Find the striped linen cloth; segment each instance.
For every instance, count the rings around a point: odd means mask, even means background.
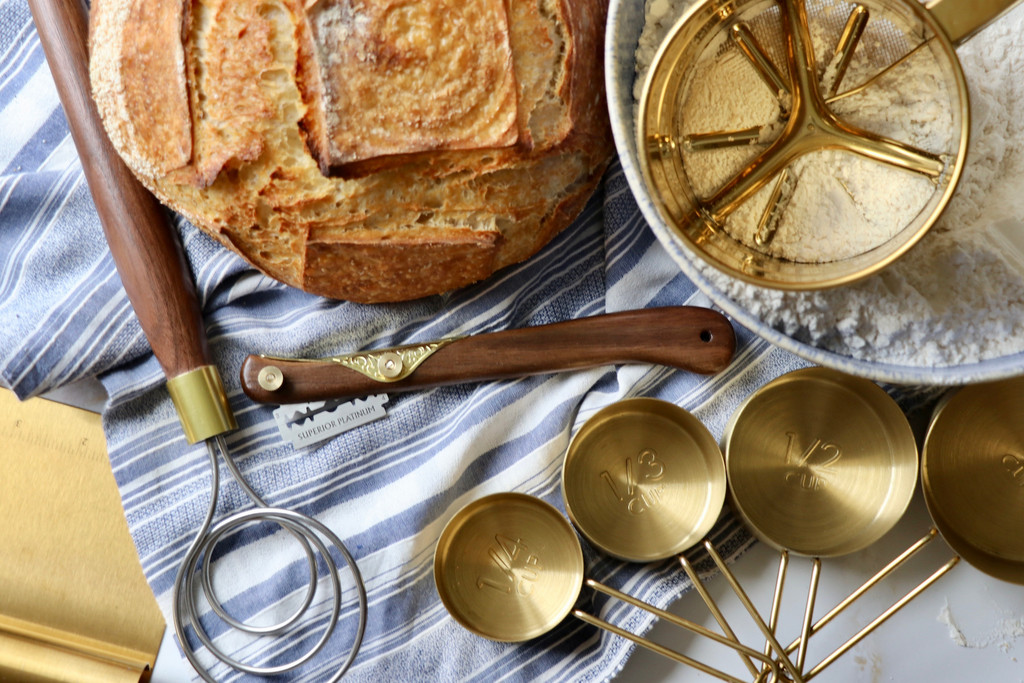
[[[504,491],[530,492],[564,510],[559,491],[560,462],[571,435],[595,410],[628,396],[654,396],[690,409],[718,438],[738,403],[772,377],[806,364],[740,329],[737,358],[728,370],[709,378],[649,365],[613,367],[391,395],[385,417],[315,447],[296,450],[282,441],[269,406],[251,403],[238,388],[237,369],[247,353],[313,357],[552,322],[607,312],[671,304],[710,304],[666,256],[637,210],[620,169],[614,165],[582,216],[533,259],[464,290],[397,305],[357,305],[314,297],[265,278],[181,219],[176,220],[197,283],[212,349],[241,428],[228,435],[229,450],[251,486],[272,505],[302,511],[334,530],[353,555],[364,578],[370,607],[365,639],[347,678],[358,680],[606,680],[618,672],[635,646],[571,619],[540,638],[521,644],[497,643],[472,635],[452,621],[439,601],[432,575],[432,553],[442,527],[462,506],[487,494]],[[98,375],[110,397],[102,415],[113,469],[143,570],[169,621],[174,576],[209,504],[211,476],[204,446],[187,446],[159,370],[120,286],[24,0],[0,0],[0,382],[25,398]],[[263,624],[291,611],[307,583],[305,559],[288,535],[269,524],[249,527],[218,546],[214,585],[233,616]],[[689,587],[674,559],[642,566],[609,559],[585,547],[588,576],[665,607]],[[221,648],[250,664],[267,666],[308,648],[318,632],[306,630],[284,640],[252,640],[228,631],[207,611],[202,622]],[[348,591],[339,629],[319,658],[281,679],[306,681],[327,680],[345,658],[357,616]],[[646,632],[654,618],[620,603],[584,594],[588,610],[638,633]],[[712,535],[724,555],[735,560],[752,541],[727,510]],[[222,475],[217,518],[251,505],[236,483]],[[214,660],[199,646],[199,657],[218,681],[247,679]]]

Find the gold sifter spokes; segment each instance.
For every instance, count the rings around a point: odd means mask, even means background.
[[[694,4],[668,32],[645,76],[637,114],[638,162],[655,208],[668,229],[667,235],[719,270],[757,285],[797,290],[831,287],[857,281],[889,265],[911,248],[940,217],[962,173],[969,135],[969,101],[965,78],[954,50],[966,33],[951,33],[930,6],[893,0],[718,0]]]
[[[780,116],[786,121],[782,131],[769,146],[715,193],[702,202],[702,211],[708,221],[718,225],[741,204],[747,201],[763,187],[801,156],[826,149],[840,149],[933,178],[940,176],[947,165],[942,156],[856,126],[836,115],[826,100],[826,95],[837,87],[848,67],[870,13],[864,5],[855,5],[834,52],[830,89],[822,93],[805,3],[801,0],[779,0],[786,50],[789,82],[778,72],[746,23],[734,23],[731,33],[736,43],[764,81],[780,98]],[[696,137],[701,141],[726,139],[735,144],[752,139],[752,129],[731,133],[712,133]],[[777,199],[768,203],[765,214],[773,211]],[[771,237],[764,237],[761,242],[768,243]]]

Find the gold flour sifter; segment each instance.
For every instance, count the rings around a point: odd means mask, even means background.
[[[698,3],[680,18],[661,45],[644,81],[637,121],[639,164],[654,203],[674,239],[720,271],[754,284],[783,289],[802,290],[842,285],[866,277],[898,259],[930,229],[950,200],[965,164],[970,126],[969,92],[955,48],[1015,4],[1011,1],[972,2],[897,0],[717,0]]]
[[[204,680],[215,681],[190,645],[189,634],[202,641],[212,655],[237,670],[258,675],[274,675],[304,665],[321,652],[340,622],[342,586],[340,569],[347,567],[357,605],[358,624],[351,629],[351,650],[330,680],[339,681],[355,658],[364,634],[368,601],[356,563],[337,536],[318,521],[294,511],[268,506],[243,479],[229,454],[224,434],[237,428],[217,368],[211,362],[199,304],[181,246],[161,207],[130,173],[109,142],[89,92],[87,39],[89,14],[81,0],[30,0],[29,4],[117,270],[143,330],[168,379],[167,385],[189,443],[206,442],[212,470],[211,506],[176,575],[172,600],[175,632],[183,652]],[[278,525],[297,541],[307,560],[310,578],[299,608],[283,621],[272,625],[244,623],[231,616],[216,598],[211,575],[211,557],[218,542],[243,527],[266,522]],[[291,660],[268,666],[252,666],[232,658],[213,643],[199,619],[197,575],[205,597],[227,632],[233,629],[257,638],[300,632],[311,646]],[[218,455],[255,506],[232,514],[212,524],[218,497]],[[321,583],[329,596],[323,609],[309,610]]]

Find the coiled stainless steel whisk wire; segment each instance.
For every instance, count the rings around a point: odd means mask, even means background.
[[[212,474],[211,499],[205,519],[187,552],[177,575],[172,594],[175,632],[183,652],[205,681],[216,681],[200,661],[186,634],[188,626],[214,657],[240,672],[267,676],[280,674],[297,668],[315,657],[331,638],[341,613],[342,595],[338,566],[331,554],[329,545],[341,555],[352,574],[358,598],[359,621],[352,645],[346,660],[330,681],[339,681],[355,659],[365,631],[367,611],[367,597],[358,567],[340,539],[323,524],[299,512],[270,506],[249,486],[231,458],[222,435],[206,439]],[[276,523],[298,540],[305,553],[309,571],[309,582],[302,603],[292,615],[277,624],[256,626],[237,620],[226,611],[214,591],[211,571],[213,550],[222,538],[247,525],[262,522]],[[201,579],[202,593],[218,617],[232,629],[254,636],[279,636],[301,625],[314,599],[319,581],[317,557],[324,562],[331,595],[330,617],[319,639],[309,650],[290,661],[272,666],[252,666],[233,658],[215,645],[200,623],[196,577]],[[233,478],[256,506],[236,512],[213,524],[219,491],[219,460],[223,460]]]

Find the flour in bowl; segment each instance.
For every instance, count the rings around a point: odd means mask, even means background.
[[[932,367],[970,363],[1024,351],[1024,132],[1015,122],[1024,120],[1024,80],[1013,77],[1024,64],[1024,10],[1018,7],[957,50],[970,88],[972,111],[971,141],[961,182],[942,216],[919,244],[888,269],[854,285],[812,292],[786,292],[749,285],[699,265],[715,287],[754,315],[794,339],[847,356],[899,365]],[[770,247],[787,258],[814,260],[842,258],[873,240],[884,240],[886,227],[871,218],[902,211],[914,214],[914,191],[900,168],[901,183],[888,187],[845,156],[842,160],[843,194],[856,182],[865,182],[863,195],[874,197],[867,207],[848,202],[839,194],[829,194],[830,220],[817,222],[793,241],[781,227]],[[942,123],[925,68],[908,63],[901,73],[894,69],[890,83],[880,82],[848,102],[840,100],[834,106],[848,117],[863,117],[854,124],[935,152],[947,146],[948,125]],[[693,3],[685,0],[648,0],[645,26],[637,52],[636,96],[657,48],[677,18]],[[854,212],[859,212],[862,243],[837,227]],[[834,168],[834,152],[821,152],[821,161],[809,157],[805,164],[824,163]],[[916,106],[910,126],[899,107]],[[747,234],[734,228],[734,236],[745,241],[752,238]],[[848,12],[852,4],[825,1]],[[761,207],[743,209],[757,216]],[[858,83],[851,67],[849,83]],[[812,188],[831,193],[835,188]]]

